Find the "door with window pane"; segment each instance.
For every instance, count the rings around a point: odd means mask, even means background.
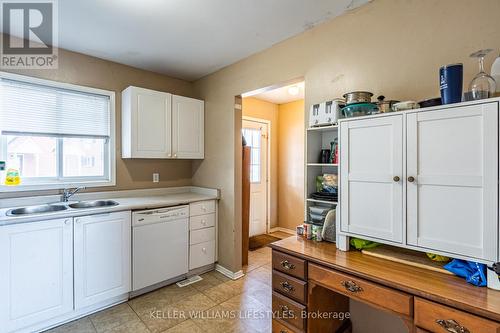
[[[267,225],[267,181],[268,177],[267,162],[267,153],[268,125],[257,121],[243,120],[242,132],[247,144],[251,148],[250,181],[250,201],[249,236],[253,236],[266,233]]]

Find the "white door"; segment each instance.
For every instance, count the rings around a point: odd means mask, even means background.
[[[58,219],[0,227],[0,331],[4,332],[17,330],[71,312],[73,308],[73,223],[72,219]]]
[[[403,237],[403,115],[398,115],[362,120],[355,120],[341,123],[340,133],[341,189],[341,230],[356,235],[362,235],[393,242],[402,243]]]
[[[268,179],[267,161],[268,133],[268,125],[257,121],[243,120],[242,130],[247,144],[251,148],[250,183],[250,207],[249,230],[249,237],[267,233],[267,225],[268,213],[267,215],[268,189],[267,185]]]
[[[175,95],[172,98],[172,153],[174,158],[189,159],[204,159],[204,101]]]
[[[407,155],[407,175],[414,178],[407,179],[407,197],[408,243],[423,248],[430,248],[484,260],[497,261],[498,220],[498,104],[496,103],[459,107],[407,115],[408,150]]]
[[[130,211],[79,217],[75,218],[74,242],[75,260],[75,308],[79,309],[128,293],[131,286],[131,215]]]
[[[172,156],[171,147],[171,94],[142,88],[132,87],[132,131],[133,135],[132,140],[132,157],[137,158],[169,158]]]

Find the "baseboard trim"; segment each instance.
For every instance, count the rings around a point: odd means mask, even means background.
[[[271,228],[269,232],[271,232],[269,233],[280,231],[280,232],[289,233],[287,234],[295,235],[297,231],[281,227],[273,227],[275,228]]]
[[[244,276],[245,275],[242,270],[236,271],[238,272],[233,272],[226,268],[218,264],[216,264],[215,269],[216,271],[233,280],[236,280]]]

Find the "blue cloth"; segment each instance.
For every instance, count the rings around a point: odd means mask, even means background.
[[[486,270],[486,265],[484,264],[468,261],[457,259],[453,259],[452,261],[444,266],[445,269],[453,273],[458,276],[465,278],[467,282],[476,286],[483,287],[487,285]]]

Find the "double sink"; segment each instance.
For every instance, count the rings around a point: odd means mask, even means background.
[[[117,206],[118,202],[111,200],[99,200],[95,201],[82,201],[68,204],[60,203],[48,204],[33,206],[22,207],[8,210],[6,214],[8,216],[20,216],[33,215],[53,212],[64,211],[70,208],[75,209],[86,209],[95,208],[110,207]]]

